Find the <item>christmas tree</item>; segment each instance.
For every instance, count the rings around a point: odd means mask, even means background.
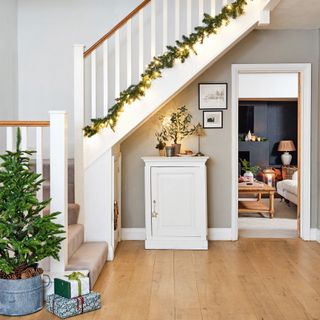
[[[38,274],[40,270],[35,267],[38,262],[47,257],[52,257],[58,260],[58,254],[61,248],[61,243],[64,239],[62,235],[64,233],[63,226],[53,222],[60,213],[57,212],[42,216],[42,210],[49,204],[51,199],[43,201],[37,200],[37,192],[42,186],[43,179],[40,174],[35,173],[32,169],[31,158],[35,151],[20,151],[21,137],[20,129],[18,127],[17,134],[16,152],[7,151],[4,155],[0,156],[1,161],[0,168],[0,278],[18,279],[25,277],[25,270],[32,269]]]

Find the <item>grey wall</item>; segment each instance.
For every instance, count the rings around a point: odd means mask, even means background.
[[[319,31],[318,52],[318,64],[319,68],[318,73],[318,103],[319,107],[318,107],[320,110],[320,29]],[[318,227],[320,230],[320,209],[319,211],[320,205],[320,177],[319,177],[318,184],[318,192],[317,196],[318,200],[318,209],[317,207],[318,215]],[[317,166],[319,169],[320,161],[320,148],[317,149],[319,149],[318,152]],[[320,112],[318,112],[318,123],[320,123]],[[317,131],[318,129],[317,136],[319,136],[320,132],[317,125]],[[318,177],[319,175],[319,173],[318,172]]]
[[[202,115],[198,108],[197,97],[198,99],[197,86],[198,82],[229,82],[229,108],[231,95],[231,65],[237,63],[312,63],[312,178],[311,185],[312,195],[311,214],[312,226],[317,226],[318,197],[319,193],[318,182],[318,128],[319,116],[318,109],[319,103],[318,99],[319,79],[319,30],[278,31],[266,30],[256,30],[251,33],[176,97],[157,114],[135,132],[125,141],[121,145],[123,160],[122,183],[123,187],[122,202],[123,227],[144,227],[144,203],[143,164],[140,157],[147,155],[156,155],[154,132],[157,130],[159,114],[169,113],[170,109],[183,105],[187,106],[193,115],[195,122],[201,121]],[[208,203],[209,227],[231,227],[231,216],[230,212],[231,206],[230,186],[231,172],[231,116],[230,109],[224,112],[224,126],[221,130],[216,129],[206,130],[207,136],[202,139],[202,151],[211,157],[208,163]],[[191,137],[183,142],[183,147],[196,150],[196,137]]]
[[[17,2],[14,0],[0,0],[0,119],[3,120],[15,119],[17,115],[17,12],[16,14],[17,6]]]
[[[19,118],[27,120],[48,119],[48,110],[66,110],[70,115],[69,128],[69,150],[72,157],[73,126],[73,44],[81,43],[89,47],[139,4],[141,0],[123,1],[99,0],[27,0],[18,0],[18,36],[19,88]]]

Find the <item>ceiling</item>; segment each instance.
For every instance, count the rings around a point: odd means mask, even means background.
[[[264,28],[271,29],[320,29],[320,0],[281,0],[277,7],[272,11],[271,16],[271,24]]]

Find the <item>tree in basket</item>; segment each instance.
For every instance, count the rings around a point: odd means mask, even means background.
[[[170,138],[173,142],[172,146],[174,146],[175,150],[174,154],[176,155],[180,153],[181,145],[181,141],[186,137],[191,135],[195,133],[197,129],[197,126],[191,124],[192,116],[188,111],[187,106],[183,106],[178,108],[176,112],[174,112],[168,117],[163,116],[159,118],[163,124],[163,129],[162,129],[165,133],[166,137],[168,137],[168,141]]]
[[[50,199],[45,201],[39,201],[36,196],[37,192],[42,186],[41,175],[36,173],[31,170],[30,158],[35,151],[20,151],[21,137],[20,129],[18,127],[16,150],[15,152],[8,151],[0,157],[1,161],[0,168],[0,314],[13,315],[20,315],[32,313],[41,309],[43,301],[43,289],[41,275],[43,271],[36,263],[47,257],[59,258],[58,254],[61,248],[61,242],[65,239],[61,236],[64,232],[63,226],[52,222],[61,213],[57,212],[42,216],[41,211],[50,203]]]

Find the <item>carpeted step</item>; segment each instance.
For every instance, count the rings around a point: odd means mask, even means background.
[[[71,226],[69,225],[77,224],[80,210],[80,206],[78,204],[74,203],[69,203],[68,206],[68,225]]]
[[[73,224],[68,226],[68,258],[69,260],[80,247],[83,244],[84,240],[84,226],[81,224]]]
[[[74,160],[72,159],[68,159],[68,183],[70,184],[74,184]],[[49,181],[50,179],[50,160],[48,159],[44,159],[43,162],[43,178]]]
[[[80,207],[78,204],[73,203],[69,203],[68,206],[68,225],[70,225],[77,224],[79,215]],[[45,210],[44,208],[44,215],[48,214],[50,212],[50,208],[48,206]]]
[[[107,259],[108,248],[106,242],[84,242],[80,247],[73,255],[69,260],[67,265],[66,270],[90,270],[90,275],[91,287],[93,287]]]
[[[50,181],[47,180],[43,182],[43,199],[49,199],[50,197]],[[75,202],[74,191],[74,184],[72,184],[68,183],[68,203],[73,203]]]

